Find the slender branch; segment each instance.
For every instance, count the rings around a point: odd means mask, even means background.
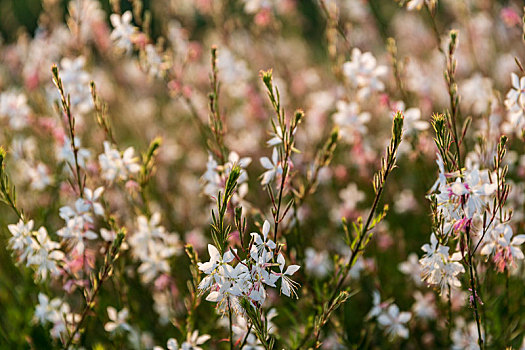
[[[229,336],[230,350],[233,350],[234,348],[233,335],[233,327],[232,316],[232,312],[229,298],[228,300],[228,304],[229,322]]]
[[[470,283],[472,294],[472,301],[477,329],[478,335],[478,344],[481,350],[483,350],[484,346],[483,341],[481,329],[481,321],[479,316],[478,307],[478,297],[475,280],[475,276],[474,276],[472,256],[469,251],[467,255],[468,259],[469,275],[470,279]],[[467,249],[470,250],[470,241],[471,243],[470,234],[470,225],[467,225],[466,229],[467,245]]]
[[[75,340],[76,335],[80,332],[84,323],[87,318],[89,311],[95,307],[95,299],[102,285],[113,273],[113,265],[118,258],[121,245],[125,237],[126,233],[124,229],[121,229],[107,253],[105,258],[104,265],[100,270],[93,282],[94,289],[90,294],[86,289],[86,303],[82,312],[80,320],[75,325],[74,329],[69,335],[68,339],[65,343],[64,349],[69,349]]]
[[[70,141],[71,146],[74,157],[75,167],[75,174],[80,198],[83,198],[84,193],[83,186],[83,181],[80,172],[80,167],[78,158],[78,154],[79,148],[75,144],[75,120],[71,112],[71,106],[70,95],[65,93],[62,81],[59,76],[58,66],[54,65],[52,67],[53,81],[59,92],[61,100],[62,109],[67,118],[69,135]]]
[[[16,195],[15,188],[11,186],[9,178],[5,170],[5,166],[6,152],[4,148],[0,146],[0,200],[9,206],[15,213],[20,220],[24,220],[22,211],[17,207],[16,202]]]
[[[389,146],[386,152],[386,157],[381,160],[382,167],[379,172],[375,175],[373,184],[376,195],[364,226],[361,224],[360,232],[356,232],[357,236],[351,244],[352,250],[348,260],[341,273],[337,284],[332,293],[321,316],[321,321],[322,325],[315,330],[314,334],[316,346],[318,343],[323,324],[327,323],[329,314],[334,310],[334,305],[336,305],[341,295],[340,291],[349,273],[357,258],[364,248],[370,237],[370,230],[385,216],[385,211],[378,217],[375,216],[378,204],[384,189],[388,176],[395,167],[397,150],[402,139],[403,117],[400,111],[394,117],[392,129],[392,138]],[[301,348],[308,340],[311,334],[307,331],[299,348]]]

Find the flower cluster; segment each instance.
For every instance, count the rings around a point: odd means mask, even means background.
[[[137,229],[130,237],[128,241],[133,255],[141,264],[138,269],[144,283],[148,283],[154,280],[161,275],[170,273],[170,268],[169,259],[179,251],[179,238],[177,234],[169,233],[160,224],[161,217],[160,213],[154,213],[149,219],[142,215],[137,218]]]
[[[51,240],[45,227],[41,227],[36,231],[33,230],[34,222],[31,220],[27,222],[22,219],[15,225],[13,224],[7,226],[12,236],[9,240],[9,247],[17,253],[20,262],[26,262],[26,266],[30,266],[36,271],[36,275],[45,280],[49,274],[56,275],[60,274],[60,268],[64,261],[65,255],[60,249],[60,243]]]
[[[80,320],[81,315],[71,312],[71,308],[70,305],[59,298],[55,298],[50,301],[48,296],[42,293],[38,293],[38,299],[39,303],[35,309],[34,319],[43,325],[49,323],[53,326],[50,332],[53,338],[62,338],[67,336],[72,330],[74,324]]]
[[[270,223],[266,220],[263,225],[262,234],[251,232],[252,240],[248,256],[240,261],[235,249],[226,251],[222,256],[214,245],[208,245],[210,260],[204,263],[199,263],[199,268],[206,276],[199,285],[199,289],[203,292],[210,291],[205,300],[217,303],[218,309],[224,313],[231,307],[238,313],[244,313],[241,304],[241,299],[247,299],[254,305],[262,305],[267,297],[266,286],[277,287],[276,283],[280,281],[280,292],[289,297],[296,294],[297,283],[290,278],[301,267],[297,265],[289,265],[285,270],[285,259],[281,252],[275,254],[277,246],[268,236],[270,231]]]
[[[104,153],[100,154],[98,158],[103,178],[110,182],[117,180],[124,181],[128,180],[133,175],[140,171],[140,166],[138,163],[138,158],[134,156],[134,149],[131,147],[127,148],[122,154],[115,148],[111,146],[110,142],[106,141],[104,143]]]
[[[0,25],[0,216],[4,225],[0,255],[0,348],[242,349],[317,349],[378,348],[525,349],[525,316],[521,311],[525,256],[525,116],[524,15],[522,1],[388,0],[360,1],[336,0],[305,1],[247,0],[228,2],[176,0],[164,1],[45,1],[36,8],[31,0],[3,1],[0,10],[11,17]],[[391,298],[383,302],[378,291]]]

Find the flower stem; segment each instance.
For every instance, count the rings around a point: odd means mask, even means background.
[[[477,302],[478,295],[476,287],[474,272],[473,259],[472,255],[470,252],[470,225],[467,225],[466,230],[467,243],[468,255],[467,253],[469,271],[470,283],[472,294],[472,305],[474,310],[474,314],[477,328],[478,336],[478,344],[481,350],[483,350],[484,346],[482,337],[481,326],[481,321],[479,316],[478,307],[478,300]]]

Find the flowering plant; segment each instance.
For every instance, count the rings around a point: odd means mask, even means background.
[[[0,324],[0,348],[250,349],[447,348],[456,349],[525,348],[525,318],[520,311],[523,301],[525,219],[525,19],[521,1],[387,0],[293,0],[185,1],[100,0],[44,1],[19,0],[0,4],[0,13],[9,15],[0,23]]]

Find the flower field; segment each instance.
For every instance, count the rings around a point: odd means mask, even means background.
[[[0,349],[194,349],[525,349],[525,254],[525,7],[520,0],[68,0],[1,0],[0,5]]]

